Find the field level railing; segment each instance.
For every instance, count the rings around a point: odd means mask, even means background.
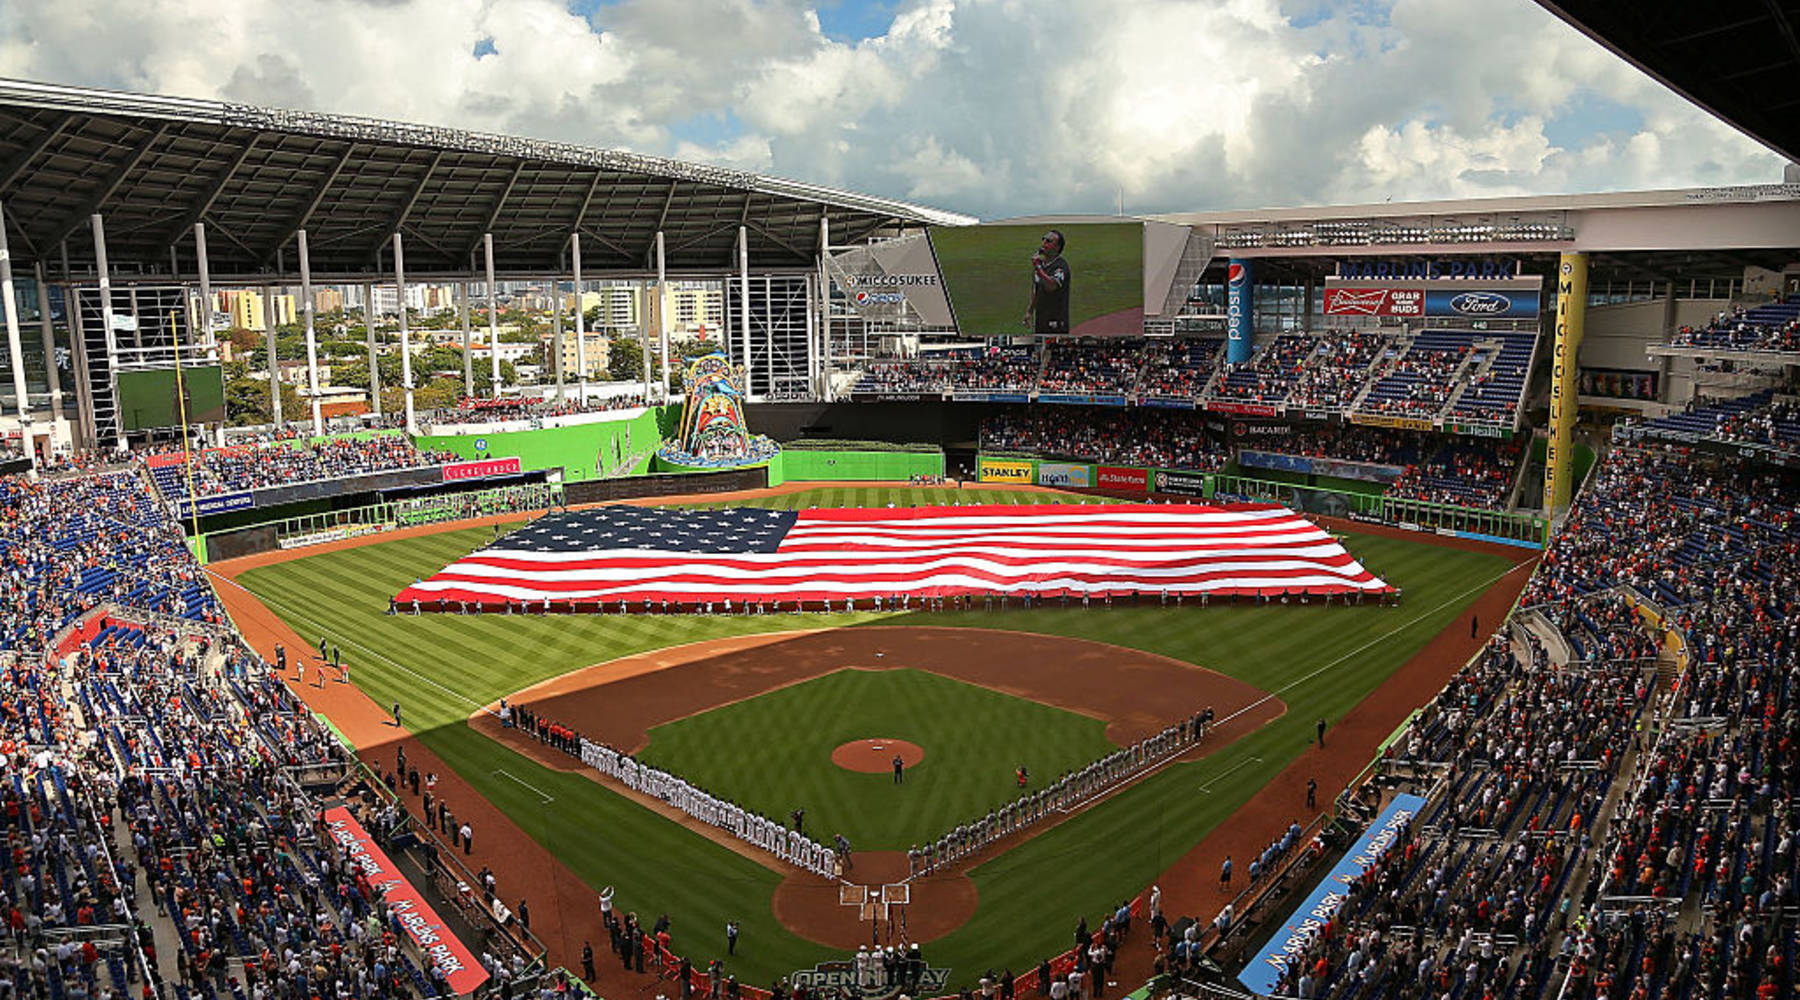
[[[1465,535],[1542,547],[1549,526],[1544,518],[1528,514],[1334,489],[1326,486],[1309,486],[1222,473],[1213,475],[1212,499],[1225,500],[1236,498],[1277,502],[1313,513],[1342,515],[1405,527],[1451,531]],[[1308,494],[1328,494],[1332,499],[1322,503],[1316,497],[1305,503]]]

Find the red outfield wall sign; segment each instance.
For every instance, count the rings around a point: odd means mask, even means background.
[[[383,893],[407,933],[444,974],[451,988],[459,995],[470,994],[490,978],[466,946],[445,925],[441,919],[344,806],[324,810],[323,817],[334,843],[354,864],[379,898]]]
[[[1148,492],[1148,471],[1143,468],[1101,466],[1097,468],[1096,486],[1101,489],[1120,490],[1141,493]]]
[[[484,478],[501,475],[517,474],[521,473],[521,460],[517,457],[512,457],[447,464],[442,467],[443,481],[448,482]]]

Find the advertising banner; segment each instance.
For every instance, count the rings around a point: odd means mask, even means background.
[[[1272,417],[1280,415],[1282,410],[1278,407],[1261,404],[1244,403],[1225,401],[1209,401],[1206,405],[1207,411],[1252,416]]]
[[[1379,414],[1356,414],[1351,417],[1351,422],[1360,425],[1422,431],[1432,431],[1436,425],[1428,419],[1390,416]]]
[[[1195,400],[1188,398],[1162,397],[1152,396],[1140,398],[1137,404],[1142,407],[1194,410],[1196,406]]]
[[[1145,468],[1098,466],[1097,471],[1096,484],[1100,489],[1144,493],[1148,491],[1149,475]]]
[[[1034,463],[1027,461],[979,458],[977,468],[977,477],[980,482],[1013,483],[1029,484],[1035,481]]]
[[[255,505],[254,494],[246,491],[200,498],[197,502],[191,502],[185,497],[176,498],[176,506],[182,517],[205,516],[247,509]]]
[[[1547,441],[1542,506],[1546,516],[1553,518],[1570,503],[1572,484],[1572,441],[1578,406],[1578,350],[1583,333],[1587,293],[1588,259],[1586,253],[1563,253],[1559,260],[1556,307],[1549,393],[1549,432]]]
[[[1355,287],[1329,286],[1324,290],[1324,313],[1328,316],[1418,317],[1487,319],[1496,318],[1536,318],[1540,307],[1540,294],[1537,290],[1512,287],[1486,288]]]
[[[521,473],[521,460],[517,457],[508,457],[447,464],[442,467],[442,478],[444,482],[450,482],[483,478],[502,475],[515,475]]]
[[[406,932],[443,972],[452,990],[461,996],[471,993],[488,980],[489,976],[472,954],[445,924],[347,808],[340,806],[324,810],[323,818],[339,851],[350,859],[361,875],[390,906]]]
[[[1329,287],[1324,290],[1324,314],[1330,316],[1387,316],[1414,317],[1424,315],[1425,294],[1423,289],[1368,288],[1349,288]]]
[[[1037,470],[1037,481],[1039,485],[1084,488],[1090,487],[1092,480],[1091,471],[1092,467],[1086,464],[1039,462]]]
[[[1254,263],[1248,259],[1232,259],[1228,261],[1227,284],[1227,362],[1234,364],[1248,362],[1253,354],[1252,345],[1254,298]]]
[[[1311,475],[1320,475],[1371,482],[1392,483],[1398,480],[1405,470],[1402,466],[1351,461],[1264,451],[1240,450],[1238,460],[1239,466]]]
[[[1425,291],[1425,315],[1429,317],[1514,318],[1535,318],[1539,311],[1539,293],[1535,290],[1475,290],[1435,289]]]
[[[1202,474],[1172,470],[1156,470],[1154,477],[1154,492],[1181,496],[1206,497],[1208,476]]]
[[[1271,995],[1287,969],[1290,956],[1303,954],[1311,936],[1336,914],[1348,897],[1347,888],[1378,862],[1425,805],[1423,797],[1399,793],[1374,820],[1348,852],[1331,870],[1258,952],[1239,976],[1240,982],[1256,995]]]
[[[1122,395],[1092,395],[1061,393],[1039,393],[1036,400],[1041,403],[1060,404],[1114,406],[1127,406],[1127,398]]]

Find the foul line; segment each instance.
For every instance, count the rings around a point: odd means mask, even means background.
[[[555,797],[547,794],[536,786],[520,778],[503,768],[498,768],[491,771],[491,775],[503,776],[535,793],[542,799],[543,806],[555,801]]]
[[[1534,566],[1536,560],[1529,560],[1514,566],[1490,579],[1455,595],[1409,620],[1375,636],[1314,670],[1293,680],[1219,720],[1217,725],[1222,725],[1276,698],[1280,695],[1336,667],[1351,658],[1415,626],[1431,616],[1474,594],[1485,591],[1519,570]]]
[[[362,651],[372,657],[389,664],[408,675],[429,685],[454,699],[473,706],[478,710],[493,714],[485,705],[423,674],[388,656],[346,636],[343,640],[343,644]],[[326,622],[280,601],[271,599],[250,591],[236,581],[208,569],[206,573],[216,581],[228,583],[254,600],[267,609],[285,612],[307,624],[317,626],[328,632],[332,630]]]

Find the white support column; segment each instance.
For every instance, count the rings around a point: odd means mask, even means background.
[[[35,472],[36,466],[35,450],[31,432],[31,411],[25,376],[23,356],[15,289],[13,283],[13,271],[5,226],[4,213],[0,210],[0,308],[3,312],[7,335],[9,359],[12,367],[12,381],[19,412],[21,445]]]
[[[648,321],[648,316],[641,312],[638,318],[641,374],[643,385],[643,397],[646,404],[653,398],[652,385],[652,364],[653,360],[652,343]],[[648,306],[648,296],[644,295],[643,305]],[[639,284],[640,291],[645,291],[642,284]],[[661,290],[659,285],[657,291]]]
[[[213,300],[210,279],[210,271],[204,223],[196,222],[193,228],[194,232],[196,261],[199,281],[200,309],[200,318],[203,335],[210,338],[213,325]],[[221,419],[217,429],[217,441],[223,444],[226,421]]]
[[[661,385],[663,402],[668,403],[671,389],[669,327],[667,314],[668,300],[666,285],[666,263],[664,233],[659,230],[655,237],[655,260],[657,272],[657,288],[656,313],[659,332],[662,367]]]
[[[750,352],[751,337],[750,329],[749,280],[748,266],[747,227],[738,226],[738,255],[740,290],[740,326],[741,364],[743,369],[744,391],[746,399],[750,397],[752,366]]]
[[[275,306],[273,286],[262,286],[262,318],[265,325],[265,336],[267,356],[269,392],[271,397],[271,410],[273,423],[278,429],[285,423],[278,375],[279,371],[274,316]]]
[[[488,340],[490,348],[491,376],[491,390],[494,398],[499,398],[501,383],[500,355],[498,348],[498,333],[497,314],[498,308],[492,233],[485,233],[483,237],[486,271],[486,293],[488,316]]]
[[[56,360],[55,342],[50,309],[49,288],[45,279],[45,270],[41,261],[33,267],[40,310],[40,328],[46,365],[47,383],[49,391],[52,421],[64,420],[61,379]]]
[[[363,284],[365,328],[367,346],[369,381],[371,400],[371,412],[377,418],[382,417],[381,384],[376,337],[376,314],[373,294],[375,286],[371,283]]]
[[[813,399],[820,399],[819,378],[818,339],[816,321],[817,283],[816,276],[808,275],[805,280],[805,335],[807,370],[807,388]]]
[[[318,372],[316,334],[315,329],[315,305],[310,273],[310,259],[306,229],[299,229],[296,234],[298,245],[304,330],[307,355],[307,369],[312,429],[315,436],[322,436],[324,432]]]
[[[410,354],[410,343],[406,303],[407,299],[403,252],[402,235],[397,230],[393,235],[393,252],[396,286],[396,297],[402,361],[402,386],[404,398],[405,429],[408,435],[417,435],[416,416],[414,406],[414,384]]]
[[[473,363],[472,358],[470,304],[470,281],[466,280],[459,283],[460,315],[462,339],[463,371],[466,397],[473,400],[476,396],[473,380]]]
[[[118,378],[117,339],[112,320],[112,292],[102,216],[98,212],[90,215],[90,225],[94,242],[98,280],[99,310],[107,353],[106,361],[110,389],[114,399],[114,419],[115,425],[114,446],[121,454],[127,450],[122,418],[117,405],[117,384]]]
[[[832,401],[832,375],[829,352],[830,348],[831,286],[826,260],[829,254],[830,238],[829,217],[822,214],[820,220],[818,275],[819,279],[818,345],[820,372],[819,398],[827,403]]]
[[[563,335],[563,304],[561,300],[560,281],[553,283],[555,291],[553,295],[553,319],[552,360],[555,382],[555,396],[560,401],[565,398],[564,350]]]
[[[585,405],[587,398],[587,362],[584,313],[583,306],[584,302],[579,231],[571,233],[572,268],[574,281],[576,350],[578,384],[581,403]]]

